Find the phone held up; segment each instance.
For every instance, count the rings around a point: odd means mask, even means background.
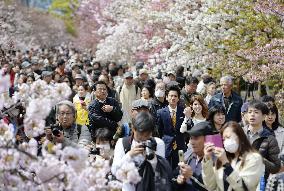
[[[183,150],[179,150],[178,152],[179,162],[184,162],[184,154]]]
[[[212,143],[216,146],[215,147],[223,148],[223,143],[222,136],[219,134],[215,134],[213,135],[209,135],[205,136],[205,143]]]

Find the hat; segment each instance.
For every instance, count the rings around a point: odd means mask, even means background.
[[[210,123],[211,122],[203,121],[205,122],[200,122],[193,126],[188,132],[190,136],[201,136],[212,135],[217,133],[219,132],[214,131]]]
[[[139,71],[139,75],[144,74],[148,74],[148,70],[143,68],[144,69],[140,69]]]
[[[241,108],[241,113],[247,112],[248,110],[249,102],[245,102],[245,104],[244,102]]]
[[[124,78],[133,78],[133,74],[131,72],[127,72],[124,74]]]
[[[173,71],[169,71],[171,72],[167,72],[168,77],[169,75],[173,75],[176,76],[175,72]]]
[[[32,65],[31,64],[31,63],[27,61],[24,61],[21,65],[22,68],[26,68]]]
[[[142,108],[149,109],[149,105],[147,101],[140,99],[138,100],[136,100],[132,102],[132,109],[138,109]]]
[[[80,74],[76,74],[75,79],[82,79],[83,81],[84,77]]]
[[[52,75],[54,73],[52,71],[44,70],[46,71],[42,71],[42,75],[43,77]]]

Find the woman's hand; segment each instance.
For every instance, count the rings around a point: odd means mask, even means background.
[[[214,152],[216,156],[222,163],[222,165],[223,165],[229,162],[228,158],[227,158],[225,150],[222,148],[216,147]]]
[[[204,148],[204,156],[206,160],[210,160],[212,157],[212,155],[215,149],[215,147],[213,143],[205,143]]]
[[[192,111],[193,112],[191,107],[187,107],[183,110],[185,111],[183,112],[188,119],[190,119],[192,115]]]

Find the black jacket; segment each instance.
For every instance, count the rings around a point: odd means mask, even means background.
[[[167,106],[168,106],[168,102],[165,100],[163,103],[161,102],[155,97],[149,104],[150,108],[150,111],[155,120],[157,120],[157,112],[158,110],[163,108]]]
[[[260,135],[259,134],[260,137],[253,142],[252,145],[255,149],[257,149],[264,159],[265,168],[265,172],[266,176],[270,174],[271,173],[276,173],[280,170],[281,164],[281,162],[278,156],[280,152],[280,150],[276,139],[270,131],[265,128],[264,128]]]
[[[236,93],[233,90],[232,93],[232,102],[227,109],[226,114],[226,121],[233,121],[240,122],[241,120],[241,108],[243,104],[242,98]],[[223,94],[222,92],[217,94],[212,97],[208,106],[209,109],[214,106],[219,105],[221,105],[225,107]]]
[[[105,100],[104,104],[96,99],[90,104],[88,108],[89,112],[90,129],[93,135],[96,129],[105,127],[109,129],[110,129],[113,134],[116,132],[117,124],[122,118],[123,113],[118,103],[115,99],[109,97]],[[103,105],[109,105],[113,106],[113,110],[112,111],[108,113],[103,111],[102,109]]]

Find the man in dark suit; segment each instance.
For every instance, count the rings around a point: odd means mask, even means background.
[[[96,98],[90,105],[88,109],[89,111],[90,129],[92,134],[92,138],[94,138],[94,131],[100,128],[107,128],[111,131],[112,135],[114,135],[118,126],[118,124],[117,124],[121,119],[123,114],[120,107],[118,102],[114,99],[109,97],[107,97],[107,87],[106,83],[102,81],[97,81],[93,87],[93,90]]]
[[[183,115],[184,108],[178,105],[179,98],[181,93],[179,87],[177,86],[171,86],[168,90],[166,99],[167,98],[169,104],[168,106],[157,111],[157,123],[159,134],[159,135],[163,140],[165,142],[166,150],[166,157],[172,166],[173,169],[177,167],[179,161],[178,158],[178,150],[186,150],[186,147],[183,133],[180,133],[180,128],[182,123],[184,119],[184,113]]]

